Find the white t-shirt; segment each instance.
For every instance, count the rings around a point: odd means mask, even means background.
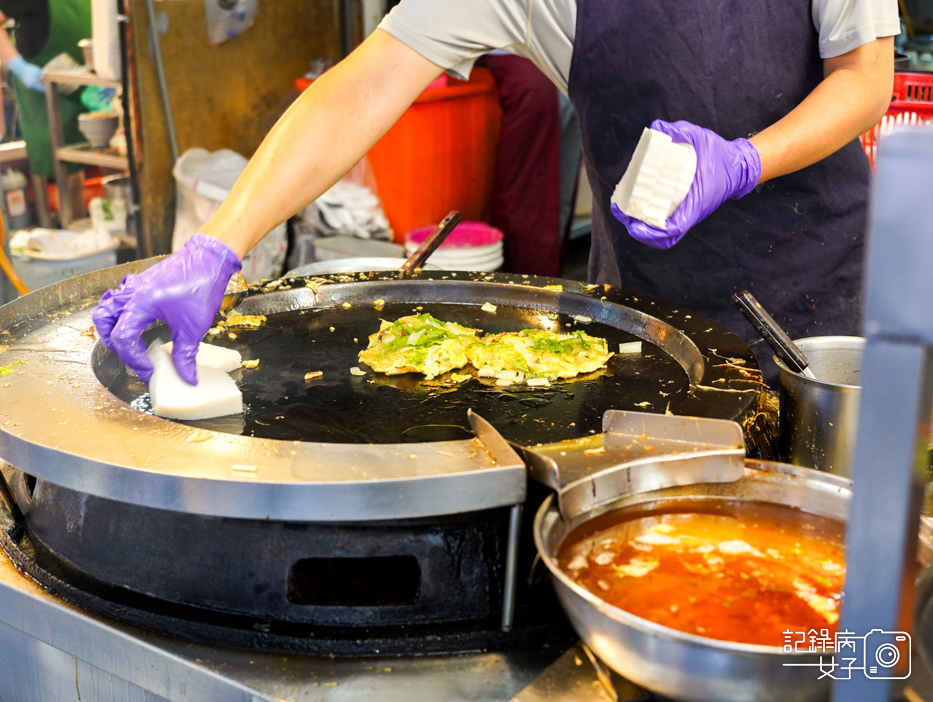
[[[383,20],[380,27],[429,60],[455,76],[467,78],[477,58],[491,50],[499,49],[531,59],[566,94],[574,41],[577,0],[402,0]],[[897,35],[900,30],[897,0],[812,0],[811,15],[819,36],[820,56],[825,59],[839,56],[878,38]]]

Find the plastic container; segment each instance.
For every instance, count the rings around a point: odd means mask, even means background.
[[[873,167],[879,140],[897,126],[922,126],[933,122],[933,74],[925,73],[895,73],[892,100],[884,117],[873,129],[862,135],[861,141],[867,157]]]
[[[28,288],[33,291],[74,276],[92,272],[116,265],[116,247],[80,258],[59,258],[37,254],[31,254],[27,257],[22,255],[12,254],[11,259],[16,270]]]
[[[97,176],[84,179],[82,197],[85,208],[89,207],[91,201],[95,198],[107,196],[103,184],[104,176]],[[47,189],[50,209],[55,212],[59,212],[58,192],[56,184],[52,182],[48,182]]]
[[[3,172],[1,181],[4,194],[5,210],[8,217],[8,228],[13,229],[24,229],[30,227],[31,219],[26,192],[27,182],[25,175],[18,170],[8,169]]]
[[[227,195],[234,182],[247,163],[247,159],[234,151],[223,149],[213,152],[200,148],[185,150],[173,168],[177,191],[175,224],[172,243],[173,252],[179,250],[184,244],[212,214]],[[283,270],[287,245],[286,226],[284,222],[277,226],[258,243],[243,259],[242,273],[248,282],[278,277]]]
[[[377,191],[390,224],[401,243],[403,233],[438,222],[452,209],[459,209],[464,219],[484,220],[489,218],[501,117],[498,90],[490,71],[477,67],[466,82],[442,76],[429,86],[370,151],[368,156],[377,184]],[[305,90],[313,81],[300,77],[295,82],[296,89]]]
[[[322,237],[314,240],[314,256],[316,261],[327,261],[350,258],[367,257],[380,257],[395,258],[404,257],[404,248],[400,245],[385,241],[364,239],[350,236],[337,236],[333,237]]]
[[[429,258],[429,262],[447,270],[474,271],[496,271],[503,265],[503,232],[483,222],[470,221],[459,224]],[[434,229],[433,225],[416,229],[407,233],[405,247],[407,255],[413,253]]]

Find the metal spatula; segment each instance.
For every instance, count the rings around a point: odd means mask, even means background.
[[[733,302],[739,310],[759,333],[772,349],[777,356],[789,369],[811,379],[817,379],[809,367],[809,361],[796,345],[754,297],[749,291],[746,290],[733,294]]]
[[[422,266],[428,258],[441,244],[462,219],[459,211],[451,211],[437,226],[434,230],[399,269],[404,274],[409,273]]]
[[[531,468],[531,476],[557,491],[561,516],[568,519],[614,501],[623,495],[689,484],[736,481],[744,477],[744,433],[738,423],[726,420],[610,410],[603,415],[603,433],[568,445],[566,441],[522,449]]]

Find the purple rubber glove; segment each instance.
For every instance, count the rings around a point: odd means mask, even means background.
[[[93,322],[103,344],[112,351],[143,381],[148,382],[154,370],[140,335],[156,322],[163,321],[171,328],[173,344],[173,360],[180,376],[190,384],[197,384],[195,359],[199,343],[209,329],[221,304],[229,278],[241,268],[241,262],[227,246],[214,238],[196,233],[182,249],[138,275],[126,275],[118,289],[105,292],[93,315]]]
[[[46,88],[43,80],[43,71],[40,67],[26,61],[21,55],[18,54],[8,61],[7,65],[11,72],[15,74],[26,87],[32,90],[40,92],[45,92]]]
[[[703,220],[728,199],[739,199],[755,189],[761,176],[761,163],[758,151],[747,139],[726,140],[709,130],[685,121],[670,123],[656,119],[650,127],[671,136],[675,143],[691,144],[697,153],[697,171],[686,198],[667,220],[665,229],[660,229],[625,214],[614,204],[610,207],[613,215],[624,224],[633,238],[654,248],[667,249],[674,245],[696,224]]]

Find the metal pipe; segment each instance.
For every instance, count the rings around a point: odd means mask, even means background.
[[[933,304],[933,290],[928,265],[933,255],[933,224],[928,215],[929,183],[933,175],[933,133],[918,129],[891,133],[879,153],[869,206],[870,217],[866,249],[865,311],[863,324],[866,338],[861,374],[862,386],[853,467],[853,493],[846,539],[845,601],[838,629],[854,644],[854,666],[847,668],[842,654],[837,650],[838,672],[832,696],[833,702],[889,702],[893,680],[910,676],[909,630],[910,614],[914,601],[914,567],[929,434],[930,408],[933,397],[933,318],[927,313]]]
[[[146,0],[148,16],[148,26],[160,89],[161,96],[165,115],[173,162],[178,161],[178,150],[164,69],[156,24],[153,0]]]
[[[13,266],[12,263],[6,254],[7,247],[6,236],[6,224],[4,216],[0,216],[0,267],[20,294],[24,295],[31,292]]]
[[[127,147],[127,157],[130,182],[130,201],[127,208],[127,233],[132,235],[136,240],[136,250],[137,258],[145,258],[153,255],[152,248],[143,244],[140,208],[139,177],[138,161],[141,155],[137,140],[140,132],[138,120],[138,96],[134,90],[133,77],[135,70],[135,57],[132,41],[132,26],[129,0],[119,0],[120,13],[117,18],[121,61],[122,104],[124,116],[124,129]]]
[[[520,537],[520,528],[523,508],[521,504],[511,506],[507,549],[506,556],[501,629],[505,632],[511,631],[514,621],[517,565]]]

